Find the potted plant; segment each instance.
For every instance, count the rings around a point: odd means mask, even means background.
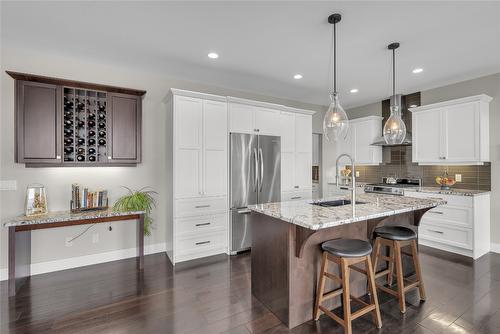
[[[151,235],[151,229],[153,221],[150,214],[154,206],[156,208],[156,201],[153,197],[153,195],[157,195],[157,192],[146,187],[138,190],[132,190],[127,187],[123,187],[128,190],[128,194],[118,199],[113,206],[113,211],[119,211],[123,212],[128,211],[144,211],[144,234],[148,236]]]

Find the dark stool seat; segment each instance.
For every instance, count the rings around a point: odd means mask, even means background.
[[[322,250],[327,252],[334,256],[339,257],[352,258],[357,257],[361,257],[366,256],[372,253],[372,248],[371,244],[367,241],[356,239],[337,239],[335,240],[331,240],[324,242],[321,246]]]
[[[375,229],[374,231],[376,235],[381,237],[385,239],[399,241],[407,241],[416,239],[417,235],[414,231],[409,228],[401,226],[383,226]]]

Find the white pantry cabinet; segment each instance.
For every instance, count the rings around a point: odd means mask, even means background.
[[[489,102],[493,99],[485,94],[474,96],[427,105],[409,109],[412,113],[412,129],[413,141],[412,158],[413,162],[425,165],[459,165],[482,164],[490,160],[489,153]]]
[[[173,264],[183,261],[227,252],[227,191],[228,173],[227,169],[228,123],[227,103],[224,97],[172,89],[172,94],[169,103],[169,124],[172,135],[168,155],[172,160],[172,177],[170,181],[173,187],[171,195],[172,220],[167,227],[167,241],[167,252]]]
[[[350,120],[348,133],[345,139],[340,139],[337,144],[337,156],[345,153],[350,155],[355,159],[356,165],[379,165],[382,161],[382,148],[379,146],[375,146],[371,145],[375,140],[381,136],[382,132],[382,117],[378,116],[369,116],[367,117],[359,118]]]
[[[312,197],[312,116],[313,112],[289,108],[290,111],[283,111],[280,116],[281,132],[281,182],[282,200],[299,199],[307,199]]]
[[[447,201],[447,204],[433,208],[426,212],[422,218],[418,229],[419,237],[419,243],[431,247],[471,257],[476,259],[490,251],[490,193],[478,194],[474,196],[450,195],[412,191],[408,190],[404,195],[409,197],[428,198],[441,198]]]
[[[265,135],[280,135],[281,130],[281,126],[279,122],[280,118],[280,114],[283,106],[232,97],[227,98],[229,105],[229,132],[240,133],[260,134]]]

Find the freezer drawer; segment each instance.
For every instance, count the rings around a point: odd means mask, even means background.
[[[237,252],[249,249],[251,246],[251,230],[250,217],[251,211],[245,208],[241,209],[231,209],[231,245],[230,249],[232,254],[236,254]]]

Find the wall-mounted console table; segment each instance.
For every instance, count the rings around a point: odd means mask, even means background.
[[[16,132],[15,161],[19,163],[25,163],[26,167],[117,166],[134,166],[141,161],[142,96],[147,92],[145,91],[83,82],[8,71],[6,73],[15,79],[15,128]]]
[[[9,242],[8,251],[8,274],[9,296],[14,296],[22,285],[28,280],[31,274],[31,231],[42,229],[91,224],[111,222],[116,221],[137,220],[137,242],[138,256],[137,254],[138,269],[143,271],[144,263],[144,211],[124,212],[115,212],[109,210],[105,211],[84,212],[75,214],[68,211],[55,212],[44,215],[29,217],[24,216],[18,217],[4,223],[4,227],[9,229],[8,238]]]

